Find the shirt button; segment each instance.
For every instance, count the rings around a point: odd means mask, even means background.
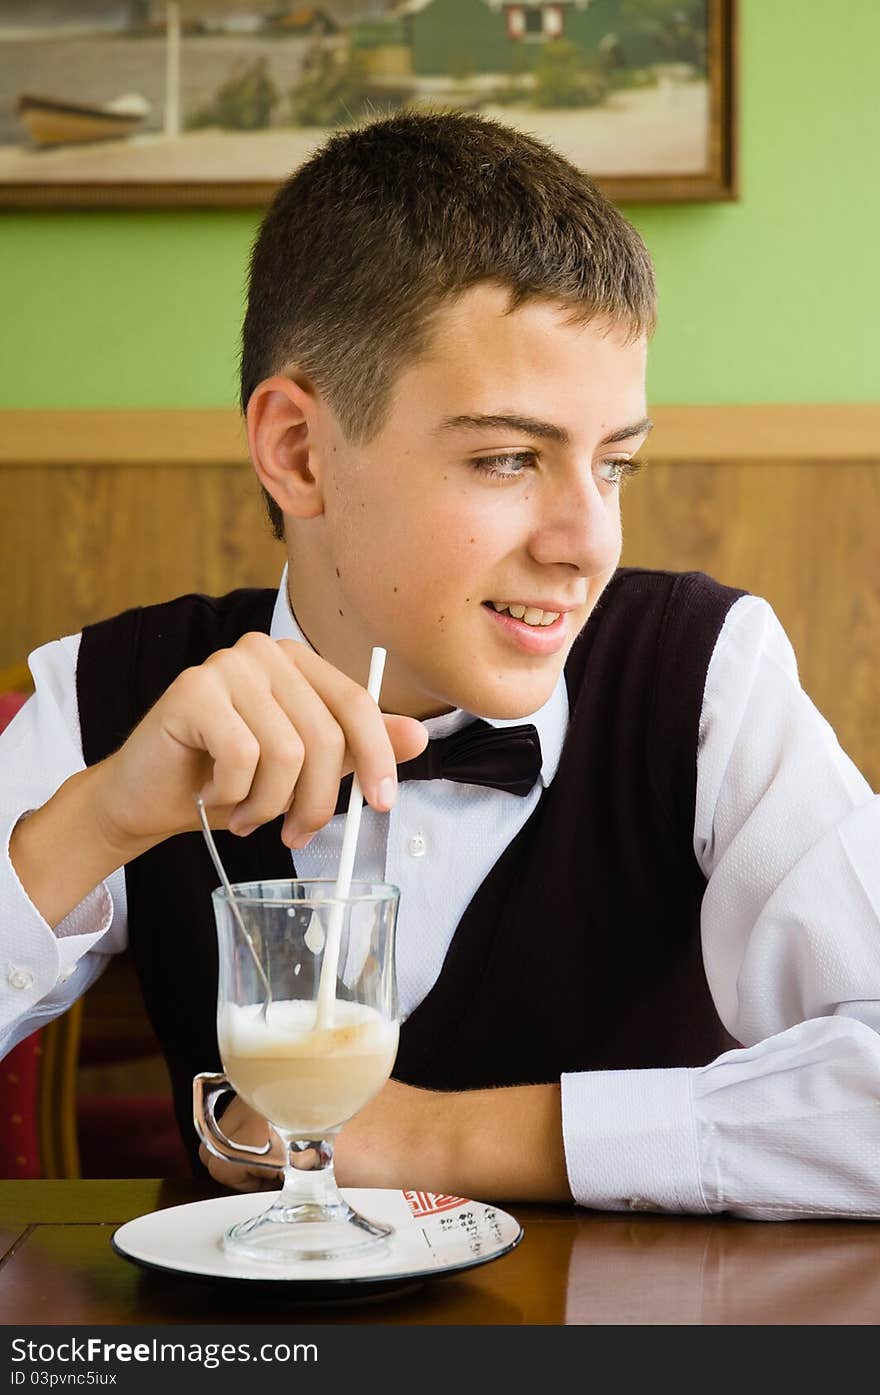
[[[421,857],[425,855],[427,846],[425,838],[420,833],[410,838],[408,842],[408,850],[413,857]]]
[[[20,990],[25,990],[31,988],[34,983],[34,975],[28,968],[11,968],[7,976],[7,981],[10,987]]]

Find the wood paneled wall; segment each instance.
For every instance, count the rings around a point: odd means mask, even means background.
[[[880,778],[880,407],[835,405],[820,407],[657,407],[646,470],[625,488],[625,563],[680,570],[695,568],[769,598],[794,642],[805,687],[875,789]],[[284,553],[271,536],[236,414],[224,411],[142,412],[0,412],[0,507],[5,555],[0,610],[0,669],[20,661],[38,644],[132,605],[155,602],[191,590],[219,594],[240,585],[276,585]]]

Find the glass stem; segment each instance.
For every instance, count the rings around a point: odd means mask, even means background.
[[[323,1206],[333,1204],[344,1204],[336,1183],[333,1164],[333,1142],[327,1139],[316,1141],[287,1139],[288,1157],[285,1167],[283,1189],[275,1205],[287,1208],[308,1205]],[[309,1168],[297,1164],[297,1158],[308,1151],[314,1151],[315,1160]]]

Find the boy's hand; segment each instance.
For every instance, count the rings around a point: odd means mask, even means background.
[[[342,1186],[405,1187],[429,1185],[425,1178],[437,1182],[431,1168],[438,1166],[432,1151],[444,1156],[445,1146],[432,1150],[425,1145],[434,1135],[437,1108],[451,1097],[420,1090],[390,1079],[378,1094],[342,1130],[335,1141],[335,1173]],[[202,1143],[198,1156],[216,1182],[243,1193],[280,1187],[285,1154],[278,1138],[271,1158],[278,1161],[278,1175],[254,1167],[218,1159]],[[221,1116],[220,1127],[231,1142],[261,1147],[271,1135],[266,1120],[236,1095]],[[308,1151],[298,1155],[297,1164],[307,1168],[314,1164],[315,1153]]]
[[[199,1149],[199,1158],[214,1180],[227,1187],[244,1192],[272,1189],[276,1191],[283,1181],[284,1149],[278,1138],[272,1157],[277,1152],[278,1171],[276,1175],[260,1168],[254,1168],[220,1159],[211,1154],[203,1142]],[[269,1137],[269,1127],[266,1120],[236,1095],[225,1109],[219,1126],[230,1141],[251,1146],[263,1146]]]
[[[107,841],[131,857],[174,834],[199,828],[195,797],[201,791],[211,826],[244,835],[285,812],[282,837],[287,846],[300,848],[334,816],[340,778],[356,769],[366,801],[381,812],[391,808],[396,790],[396,766],[423,751],[428,735],[422,723],[404,716],[383,715],[366,690],[302,644],[253,632],[179,675],[118,750],[94,769],[100,774],[97,812]]]

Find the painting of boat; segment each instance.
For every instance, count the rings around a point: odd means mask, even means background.
[[[101,105],[89,105],[29,94],[20,94],[16,106],[17,116],[37,146],[56,146],[117,139],[128,136],[138,128],[150,113],[150,103],[141,94],[126,94]]]

